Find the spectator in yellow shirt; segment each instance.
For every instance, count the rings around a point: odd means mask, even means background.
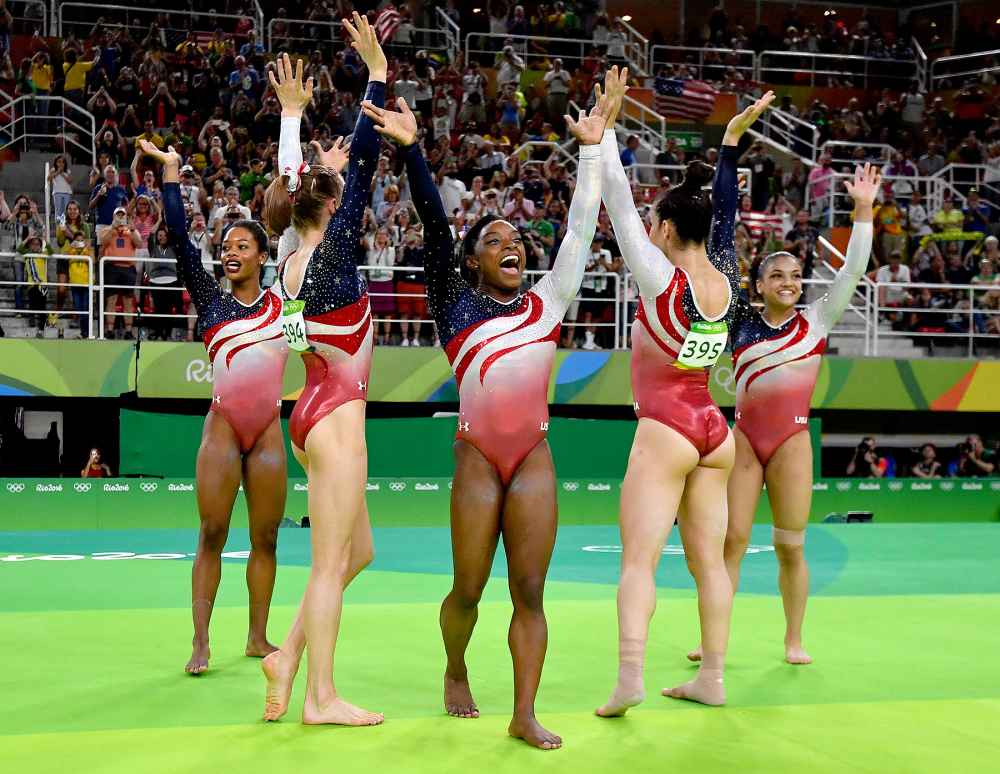
[[[70,225],[69,232],[65,235],[71,240],[61,244],[60,249],[65,255],[80,257],[68,259],[69,267],[68,273],[74,309],[78,312],[83,313],[78,315],[81,338],[88,338],[90,333],[89,295],[90,291],[88,284],[90,273],[90,267],[94,257],[93,247],[85,229]]]
[[[85,91],[87,75],[100,60],[100,49],[95,47],[95,58],[88,62],[80,61],[77,52],[72,49],[67,49],[64,54],[63,71],[65,79],[64,90],[64,97],[81,106],[85,104]]]
[[[952,198],[944,198],[941,209],[932,217],[932,226],[936,232],[947,233],[962,233],[964,226],[964,215],[961,210],[955,209]]]
[[[903,229],[905,214],[895,200],[892,189],[885,189],[883,196],[883,203],[875,209],[874,220],[876,229],[879,234],[883,260],[887,260],[895,251],[905,255],[907,239]]]

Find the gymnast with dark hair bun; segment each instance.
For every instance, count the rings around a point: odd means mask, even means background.
[[[450,716],[469,718],[480,716],[469,685],[465,655],[477,619],[479,602],[502,534],[507,558],[509,587],[514,609],[508,636],[514,669],[514,712],[508,733],[541,750],[561,747],[562,739],[538,723],[534,707],[547,645],[547,626],[543,609],[543,589],[556,534],[557,509],[554,465],[546,438],[548,426],[548,388],[561,322],[580,288],[600,205],[600,144],[609,102],[602,99],[588,116],[581,112],[576,122],[567,116],[568,127],[581,145],[577,181],[566,232],[553,269],[527,292],[522,291],[525,251],[518,228],[495,215],[482,218],[465,234],[458,260],[442,203],[416,140],[416,121],[401,98],[396,113],[365,102],[362,109],[377,125],[376,130],[401,144],[414,205],[424,225],[425,265],[429,306],[458,385],[460,402],[451,507],[454,583],[441,608],[440,622],[447,660],[444,678],[444,705]]]
[[[698,161],[688,165],[684,182],[658,200],[648,234],[637,212],[617,150],[614,121],[627,89],[627,71],[613,67],[606,76],[605,89],[612,102],[601,154],[603,195],[624,259],[638,284],[640,305],[632,330],[632,387],[638,424],[621,493],[620,526],[623,549],[618,597],[619,633],[619,666],[617,683],[607,703],[596,711],[602,717],[620,716],[644,699],[643,666],[649,625],[656,603],[655,572],[673,523],[678,518],[687,562],[697,586],[704,656],[696,679],[663,692],[667,696],[715,705],[725,703],[723,677],[733,593],[723,557],[726,523],[726,484],[734,460],[734,442],[724,417],[708,390],[709,369],[718,361],[727,342],[740,282],[733,238],[737,198],[737,146],[739,139],[775,98],[770,92],[730,121],[723,142],[710,196],[701,189],[712,179],[712,167]]]
[[[196,676],[207,670],[210,656],[209,624],[221,576],[221,555],[227,539],[233,504],[242,482],[247,500],[251,545],[246,574],[250,597],[250,617],[246,656],[264,657],[276,649],[266,639],[266,626],[275,578],[277,529],[284,512],[286,492],[286,456],[280,421],[283,376],[288,350],[281,328],[281,300],[274,292],[260,287],[261,268],[268,256],[268,236],[259,222],[241,219],[228,226],[222,238],[222,268],[232,287],[231,292],[223,291],[213,275],[203,268],[200,250],[189,241],[179,182],[180,156],[171,147],[166,153],[143,139],[140,150],[162,164],[164,217],[176,252],[179,274],[197,310],[199,329],[213,367],[213,400],[205,422],[196,464],[196,487],[201,526],[192,574],[193,651],[184,671]]]

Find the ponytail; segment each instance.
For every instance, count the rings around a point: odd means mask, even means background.
[[[294,192],[289,191],[289,175],[282,175],[274,179],[265,192],[263,219],[272,233],[281,234],[291,225],[301,232],[319,224],[321,211],[332,198],[338,205],[342,196],[344,184],[340,174],[329,168],[320,166],[314,166],[298,177],[298,185]]]
[[[679,240],[684,243],[693,242],[699,244],[707,240],[711,226],[713,213],[710,194],[702,190],[714,177],[714,167],[702,161],[692,161],[687,165],[682,183],[661,196],[655,205],[655,210],[660,221],[670,220],[673,224]]]

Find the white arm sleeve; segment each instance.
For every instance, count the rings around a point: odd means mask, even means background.
[[[856,222],[853,227],[846,254],[846,260],[826,293],[810,306],[811,315],[827,332],[835,324],[849,304],[852,296],[868,264],[871,253],[873,237],[873,224],[869,222]]]
[[[662,251],[650,242],[645,226],[635,207],[630,186],[620,159],[615,131],[607,128],[601,143],[601,178],[602,194],[625,264],[634,276],[642,294],[648,297],[656,297],[665,290],[673,276],[674,268]]]
[[[300,130],[301,118],[296,116],[281,117],[278,156],[278,170],[281,175],[295,176],[297,185],[298,172],[303,160],[300,142]],[[298,248],[299,240],[298,234],[293,227],[289,226],[280,236],[278,246],[278,262],[283,260]]]
[[[547,291],[554,302],[561,307],[559,317],[563,316],[579,291],[595,230],[601,199],[601,162],[602,150],[601,145],[585,145],[580,147],[575,189],[568,214],[566,233],[560,245],[553,268],[540,282],[536,292],[541,294]]]

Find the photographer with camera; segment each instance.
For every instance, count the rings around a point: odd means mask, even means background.
[[[992,476],[996,469],[996,455],[991,451],[985,448],[981,438],[978,434],[972,434],[967,437],[966,441],[958,445],[959,457],[950,464],[948,472],[949,476],[965,478],[984,477]]]
[[[847,477],[864,478],[882,478],[886,476],[889,466],[888,459],[878,454],[875,439],[871,437],[865,437],[857,447],[851,460],[848,464],[845,472]]]

